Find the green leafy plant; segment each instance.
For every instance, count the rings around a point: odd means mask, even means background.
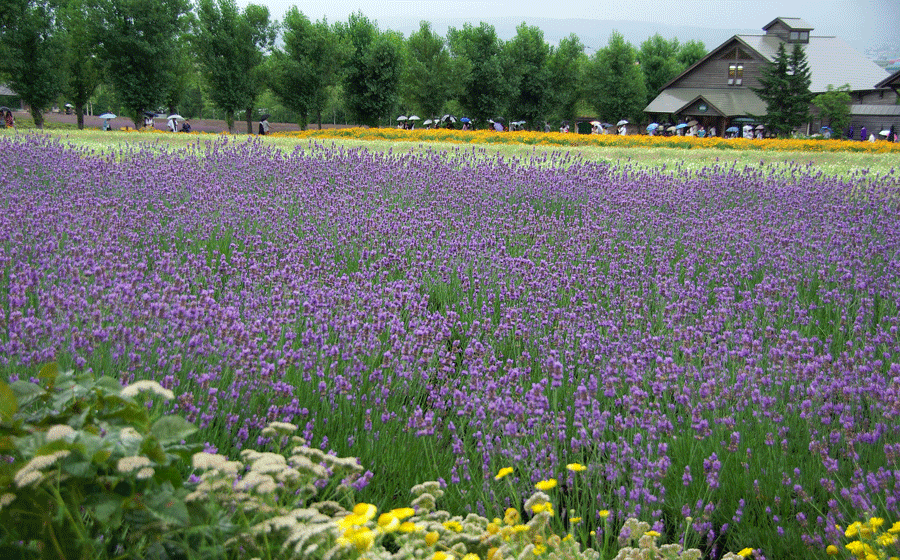
[[[199,447],[183,441],[197,429],[179,416],[166,415],[154,420],[149,411],[152,399],[171,399],[174,395],[154,381],[140,381],[124,388],[113,378],[59,371],[54,363],[41,369],[37,382],[20,380],[10,384],[0,381],[0,452],[6,457],[0,466],[0,558],[26,558],[89,559],[120,556],[125,551],[141,550],[149,554],[176,546],[166,540],[173,530],[192,524],[180,467]]]

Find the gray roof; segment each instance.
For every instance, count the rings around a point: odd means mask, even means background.
[[[750,90],[745,88],[723,88],[719,89],[703,88],[669,88],[662,91],[643,111],[651,113],[676,113],[701,97],[715,109],[726,116],[757,115],[763,115],[767,113],[765,103],[754,93]]]
[[[16,96],[17,94],[12,90],[5,85],[1,84],[0,85],[0,95],[5,96]]]
[[[900,70],[887,77],[882,81],[874,85],[877,88],[882,88],[896,86],[900,86]]]
[[[799,30],[811,30],[814,28],[807,22],[800,18],[794,18],[778,17],[762,28],[766,30],[779,21],[785,24],[788,28]]]
[[[812,83],[809,89],[815,93],[826,92],[828,84],[838,87],[848,83],[852,91],[876,89],[876,85],[888,77],[887,71],[868,59],[841,39],[833,36],[810,36],[808,44],[800,44],[804,49],[810,70]],[[770,61],[774,60],[781,42],[776,36],[758,35],[737,35],[737,37]],[[789,53],[792,46],[786,44]]]
[[[851,115],[858,116],[900,116],[900,105],[885,105],[863,104],[855,104],[850,106]]]

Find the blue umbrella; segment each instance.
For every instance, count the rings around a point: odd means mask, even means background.
[[[470,122],[470,119],[467,117],[462,117],[460,120],[460,122],[466,123]]]
[[[657,123],[652,123],[647,126],[647,132],[655,130],[659,127],[659,124]]]
[[[731,133],[735,133],[739,131],[738,127],[734,126],[733,126],[726,129],[726,132]]]
[[[689,126],[685,123],[681,123],[675,126],[676,129],[681,129],[686,128]]]

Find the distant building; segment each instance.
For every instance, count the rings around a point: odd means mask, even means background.
[[[837,37],[812,35],[813,27],[802,19],[778,17],[764,27],[764,35],[735,35],[669,82],[644,111],[653,114],[670,114],[679,120],[695,119],[707,128],[714,127],[720,136],[730,127],[752,122],[767,112],[766,104],[751,89],[760,87],[761,68],[774,60],[780,44],[785,43],[789,55],[794,43],[803,45],[811,75],[811,92],[824,94],[830,84],[836,88],[849,83],[852,98],[851,119],[856,131],[864,126],[873,131],[896,124],[900,129],[900,107],[897,103],[899,93],[884,83],[889,73]],[[816,133],[824,123],[817,117],[817,108],[812,106],[813,117],[801,133]]]

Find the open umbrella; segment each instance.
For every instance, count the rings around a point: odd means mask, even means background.
[[[688,126],[694,126],[698,124],[698,121],[694,120],[692,120],[687,123]]]
[[[889,130],[883,130],[879,132],[880,137],[881,136],[887,136],[891,133],[890,132]]]
[[[11,111],[9,107],[4,106],[0,106],[0,111],[7,112],[7,111]]]
[[[271,115],[269,114],[265,114],[261,116],[259,120],[262,121],[267,120],[269,119]]]
[[[440,120],[444,122],[449,120],[452,124],[456,122],[456,117],[450,114],[446,114],[442,116]]]
[[[431,119],[427,119],[422,123],[425,125],[433,124],[435,122]]]
[[[762,130],[764,129],[764,125],[760,124],[755,127],[755,130]]]
[[[666,130],[669,132],[675,132],[677,129],[677,127],[675,126],[669,126]]]
[[[494,120],[501,123],[505,121],[506,119],[502,117],[496,117]]]
[[[501,123],[497,122],[496,121],[493,125],[495,131],[503,131],[503,126]]]
[[[177,114],[172,114],[167,117],[167,120],[186,120],[181,115]]]
[[[407,117],[403,115],[401,115],[395,120],[399,121],[403,121],[407,120]]]
[[[467,117],[463,117],[459,120],[464,123],[468,123],[472,121]]]
[[[593,126],[601,126],[602,123],[599,121],[593,120],[595,121],[590,121],[590,124]]]
[[[660,127],[658,123],[652,123],[647,126],[647,132],[655,130]]]
[[[416,116],[417,115],[413,115],[409,117],[408,116],[408,120],[421,120],[420,117]]]
[[[144,111],[143,114],[146,117],[151,118],[155,116],[155,113],[154,113],[150,111]]]
[[[608,128],[614,126],[610,123],[606,123],[604,122],[600,125],[604,128]]]
[[[74,108],[74,105],[70,103],[67,103],[66,102],[65,107],[70,108]]]
[[[629,121],[622,119],[616,123],[616,126],[620,126],[624,125],[629,124]]]
[[[675,126],[676,129],[683,129],[688,127],[689,125],[685,123],[681,123]]]
[[[726,132],[731,133],[736,133],[739,131],[738,127],[734,126],[732,126],[728,128],[727,127]]]
[[[99,115],[99,118],[104,119],[111,119],[116,118],[116,115],[112,113],[106,113]]]

